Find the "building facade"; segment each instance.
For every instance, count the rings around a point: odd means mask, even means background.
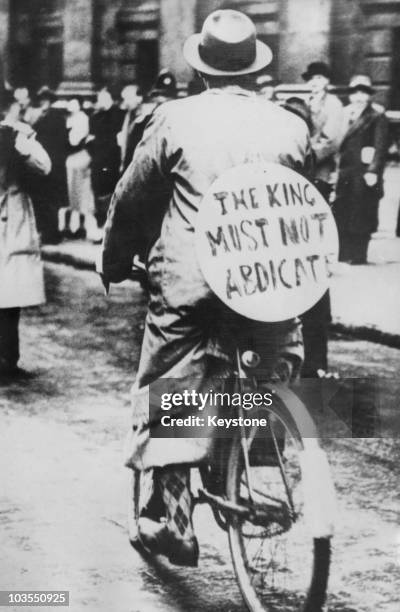
[[[400,0],[89,0],[0,0],[0,49],[6,76],[13,85],[27,85],[33,89],[43,84],[49,84],[65,95],[75,93],[91,94],[95,88],[106,84],[117,90],[126,83],[137,82],[144,90],[150,87],[159,69],[167,67],[174,71],[180,82],[187,83],[193,75],[181,56],[182,45],[187,36],[199,29],[206,15],[216,8],[236,8],[247,13],[256,23],[259,37],[270,45],[274,52],[274,61],[269,70],[284,83],[300,83],[303,69],[310,61],[323,60],[332,65],[335,84],[345,85],[353,73],[369,73],[376,87],[378,100],[393,109],[400,109]]]

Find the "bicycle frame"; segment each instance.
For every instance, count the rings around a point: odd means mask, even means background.
[[[267,386],[273,396],[289,409],[295,420],[305,444],[303,452],[302,470],[308,489],[312,488],[315,492],[308,498],[317,500],[314,506],[307,508],[310,523],[314,525],[315,537],[330,537],[333,533],[335,496],[333,483],[325,454],[320,448],[317,429],[306,407],[292,390],[285,386],[271,383]],[[196,504],[209,503],[217,523],[225,531],[233,515],[259,526],[267,526],[271,521],[278,522],[284,529],[288,529],[291,523],[297,521],[293,502],[276,436],[271,428],[273,446],[287,495],[287,503],[277,502],[264,496],[263,504],[255,503],[253,493],[257,493],[253,488],[250,475],[250,458],[245,426],[241,426],[240,432],[244,466],[249,499],[246,505],[237,504],[223,497],[223,495],[210,492],[210,476],[203,467],[200,471],[203,485],[195,499]],[[243,379],[248,379],[241,365],[239,351],[236,352],[237,369],[235,377],[235,387],[243,393]],[[311,470],[310,465],[315,466],[315,458],[321,467],[319,473],[316,477],[315,467]],[[228,461],[229,445],[224,454],[223,463]],[[244,416],[244,409],[239,406],[238,415]],[[325,500],[323,512],[320,507],[320,499]],[[253,384],[258,385],[254,379]]]

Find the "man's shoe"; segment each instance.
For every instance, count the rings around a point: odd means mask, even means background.
[[[25,370],[17,366],[10,368],[0,368],[0,379],[2,382],[9,383],[15,381],[28,381],[35,378],[35,373]]]
[[[183,539],[178,539],[174,537],[171,537],[169,548],[168,558],[171,564],[189,567],[198,567],[199,551],[198,539],[193,535],[191,538]]]
[[[198,567],[199,549],[197,538],[194,536],[190,538],[184,539],[177,538],[168,528],[167,524],[157,522],[145,517],[141,517],[138,521],[138,538],[145,551],[153,555],[163,555],[167,557],[172,564],[183,566]]]

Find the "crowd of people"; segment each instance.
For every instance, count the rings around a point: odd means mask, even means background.
[[[349,84],[349,105],[345,107],[329,90],[331,74],[325,62],[311,62],[302,76],[311,92],[305,97],[286,97],[281,104],[274,83],[266,71],[274,55],[266,44],[256,39],[256,27],[247,16],[234,10],[219,10],[208,16],[201,31],[185,41],[184,58],[201,76],[206,92],[164,105],[178,96],[175,78],[170,71],[162,72],[149,96],[143,101],[135,84],[125,88],[118,105],[106,88],[99,91],[93,111],[88,116],[79,98],[70,99],[66,108],[59,108],[54,91],[42,86],[32,104],[27,89],[0,92],[3,117],[0,127],[0,374],[18,372],[18,321],[21,307],[39,304],[44,300],[39,235],[42,243],[57,243],[65,231],[74,234],[84,230],[96,242],[107,217],[103,246],[102,275],[104,285],[130,278],[133,256],[146,254],[149,283],[149,300],[138,372],[132,392],[135,416],[125,465],[141,470],[149,477],[148,498],[140,500],[139,541],[148,552],[163,554],[178,565],[197,566],[199,547],[193,530],[189,465],[199,462],[211,452],[212,436],[182,444],[150,436],[161,415],[150,411],[146,387],[160,378],[170,378],[170,391],[183,382],[193,390],[208,389],[231,372],[235,350],[250,346],[260,356],[252,375],[286,384],[298,376],[317,377],[327,375],[327,335],[330,318],[330,301],[328,292],[304,315],[272,324],[242,317],[218,300],[207,285],[197,261],[194,240],[195,218],[210,185],[225,172],[255,159],[278,163],[308,175],[332,205],[339,230],[341,260],[353,264],[366,263],[369,234],[375,230],[388,140],[388,127],[383,108],[372,104],[373,87],[367,75],[354,75]]]
[[[176,79],[170,70],[162,70],[151,90],[144,98],[136,84],[125,86],[117,102],[106,87],[98,91],[94,105],[75,96],[67,101],[58,99],[56,93],[46,86],[41,87],[32,98],[27,88],[19,87],[13,91],[7,90],[8,102],[2,110],[6,125],[13,127],[15,134],[30,133],[30,140],[39,143],[50,159],[51,169],[47,172],[33,172],[27,167],[23,179],[23,190],[31,201],[41,244],[56,244],[64,238],[87,238],[96,243],[101,242],[108,208],[117,183],[132,161],[135,150],[156,107],[179,96]],[[276,80],[264,71],[256,78],[254,94],[282,106],[301,117],[309,128],[313,157],[313,180],[323,195],[332,205],[340,236],[340,260],[352,264],[366,263],[369,237],[377,229],[379,201],[383,193],[383,174],[388,143],[388,123],[383,108],[373,102],[374,90],[368,75],[355,75],[349,83],[349,104],[345,107],[337,96],[330,92],[331,74],[327,64],[319,61],[310,64],[302,76],[310,93],[290,97],[281,94]],[[330,304],[328,293],[303,318],[306,353],[304,372],[311,376],[328,370],[327,353],[327,332],[330,319]],[[3,177],[3,191],[7,189],[8,180]],[[189,93],[196,93],[196,87],[189,86]]]
[[[14,115],[19,124],[29,125],[35,131],[37,140],[48,153],[52,164],[51,172],[45,177],[31,177],[29,191],[32,200],[42,244],[56,244],[64,238],[79,238],[86,237],[94,242],[100,242],[111,196],[118,180],[132,159],[134,150],[142,135],[147,118],[159,103],[177,97],[177,87],[175,77],[167,70],[160,73],[152,90],[144,100],[136,85],[129,85],[123,88],[119,101],[114,100],[109,90],[105,87],[98,91],[94,105],[77,96],[67,100],[59,100],[56,93],[46,86],[41,87],[32,98],[27,88],[21,87],[14,91]]]
[[[111,196],[118,180],[132,160],[134,151],[142,136],[148,119],[159,104],[178,97],[177,81],[171,71],[163,70],[149,94],[144,99],[136,85],[128,85],[122,90],[120,102],[115,101],[107,88],[99,90],[94,105],[75,97],[67,101],[57,100],[56,94],[46,86],[41,87],[32,100],[27,89],[22,87],[14,90],[15,110],[18,121],[28,124],[35,130],[37,139],[49,154],[52,164],[50,176],[33,178],[30,191],[42,244],[55,244],[65,237],[86,237],[95,242],[101,241],[102,232]],[[366,263],[369,236],[377,229],[379,200],[382,196],[382,178],[388,146],[388,124],[383,108],[372,101],[374,90],[369,78],[363,74],[353,77],[349,84],[349,104],[345,107],[336,95],[330,93],[331,75],[329,67],[324,62],[312,62],[302,76],[309,86],[310,94],[290,97],[277,95],[277,81],[267,73],[257,78],[257,93],[268,100],[282,104],[305,120],[310,129],[315,162],[314,179],[324,196],[332,203],[340,236],[340,260],[354,264]]]

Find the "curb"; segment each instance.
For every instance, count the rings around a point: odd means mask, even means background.
[[[333,322],[330,326],[330,332],[339,334],[350,337],[354,339],[362,340],[384,345],[393,348],[400,349],[400,335],[382,331],[375,327],[363,326],[357,326],[350,324],[347,325],[341,322]],[[79,255],[64,250],[60,250],[53,246],[44,246],[42,249],[42,259],[47,262],[68,265],[83,270],[96,271],[96,267],[93,255],[93,253],[86,255]]]
[[[385,332],[375,327],[361,326],[355,326],[351,324],[345,324],[337,322],[333,322],[330,326],[330,331],[334,333],[350,336],[355,339],[362,340],[384,345],[393,348],[400,349],[400,335],[393,334],[389,332]]]
[[[76,253],[71,253],[67,248],[63,248],[63,243],[60,246],[48,245],[43,246],[41,250],[42,260],[48,262],[58,264],[64,264],[80,269],[95,271],[96,269],[95,258],[92,244],[89,250],[91,254],[83,254],[79,255]],[[71,246],[66,243],[67,247]]]
[[[79,257],[65,253],[53,252],[48,252],[45,246],[42,250],[42,260],[46,262],[68,265],[75,268],[80,269],[94,271],[97,269],[93,261],[83,257]]]

